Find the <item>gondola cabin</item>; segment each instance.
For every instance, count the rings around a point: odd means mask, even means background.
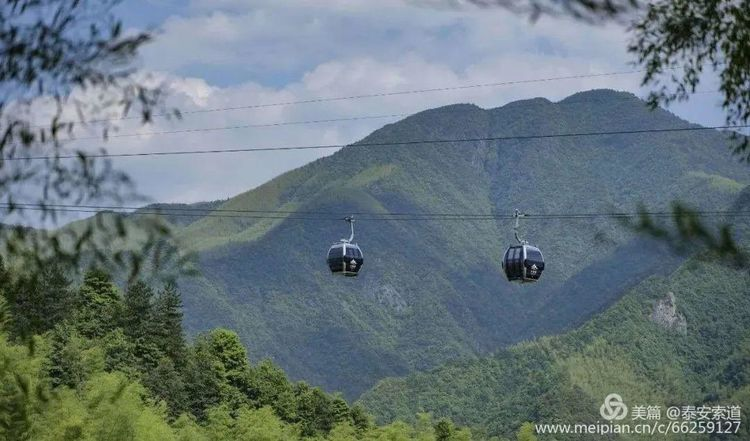
[[[353,277],[357,276],[363,264],[363,255],[361,250],[358,245],[344,242],[340,242],[331,246],[328,252],[327,259],[328,266],[333,274],[341,275],[349,277]]]
[[[502,266],[508,281],[524,283],[538,281],[545,267],[544,260],[541,251],[536,247],[526,244],[521,244],[510,246],[503,257]]]

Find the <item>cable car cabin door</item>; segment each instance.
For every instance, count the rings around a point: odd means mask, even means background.
[[[531,246],[524,246],[524,254],[523,258],[524,272],[524,281],[537,281],[540,277],[545,265],[541,251],[535,247]]]
[[[343,263],[344,265],[344,275],[349,276],[356,276],[362,266],[363,262],[363,257],[360,248],[355,244],[346,244],[345,247]]]

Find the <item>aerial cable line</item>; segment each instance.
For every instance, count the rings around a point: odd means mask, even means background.
[[[100,214],[144,215],[163,216],[224,218],[284,220],[313,220],[330,221],[346,219],[348,217],[329,213],[327,217],[311,216],[290,216],[279,213],[267,212],[271,214],[227,214],[205,213],[191,213],[183,212],[171,213],[163,211],[152,211],[142,210],[134,212],[116,211],[105,211],[89,208],[60,208],[53,211],[55,212],[87,213]],[[386,213],[377,213],[378,217],[358,217],[358,220],[373,221],[427,221],[462,220],[466,221],[483,220],[502,220],[513,219],[513,215],[464,215],[459,213],[448,216],[416,216],[415,212],[411,217],[403,216],[390,216]],[[646,215],[658,218],[672,217],[674,213],[666,212],[634,212],[630,213],[603,213],[555,214],[525,214],[524,218],[546,220],[560,220],[610,218],[616,219],[621,218],[632,218]],[[691,213],[700,217],[750,217],[750,211],[697,211]],[[50,209],[38,206],[36,207],[24,207],[23,210],[46,211]],[[3,208],[11,208],[6,204],[0,204]]]
[[[749,123],[738,125],[702,126],[677,127],[673,128],[625,130],[609,131],[519,135],[449,139],[415,140],[405,141],[371,142],[362,142],[346,144],[313,145],[301,146],[242,148],[160,151],[129,153],[89,153],[79,152],[75,154],[16,157],[1,158],[5,161],[74,159],[89,158],[143,157],[156,156],[171,156],[205,154],[244,153],[249,152],[330,149],[348,147],[375,147],[404,146],[428,144],[463,143],[498,141],[523,140],[567,138],[658,133],[691,132],[699,131],[736,129],[750,127]]]
[[[498,87],[523,84],[537,83],[576,79],[593,78],[644,73],[645,69],[637,70],[617,71],[592,74],[581,74],[541,78],[512,80],[496,82],[441,87],[417,89],[388,92],[382,92],[330,97],[321,97],[308,99],[243,105],[204,109],[196,109],[178,112],[183,115],[188,114],[210,113],[239,110],[287,106],[362,99],[428,93],[440,92],[481,88]],[[124,117],[95,119],[84,122],[88,123],[99,123],[138,119],[141,116],[122,116]],[[174,116],[173,112],[151,114],[151,118],[156,117]]]
[[[19,202],[2,202],[0,207],[38,208],[43,209],[64,208],[106,210],[148,210],[168,215],[172,212],[186,212],[201,216],[205,214],[219,213],[242,214],[248,213],[253,214],[280,214],[335,215],[337,212],[327,211],[285,210],[264,210],[182,207],[161,207],[152,205],[140,206],[106,205],[55,204]],[[466,218],[471,217],[489,217],[501,219],[514,219],[514,214],[481,213],[415,212],[347,212],[348,215],[369,216],[456,217]],[[540,218],[552,217],[556,218],[583,217],[589,218],[594,217],[613,217],[632,216],[634,212],[582,212],[577,213],[563,213],[541,214],[526,213],[523,217]],[[746,213],[750,214],[750,210],[746,211],[740,210],[700,210],[695,213],[707,215],[720,215],[730,213]],[[643,214],[672,216],[672,211],[648,211]]]
[[[162,135],[188,133],[203,132],[220,131],[242,129],[252,128],[273,127],[296,125],[321,124],[335,122],[353,121],[379,119],[394,118],[408,116],[408,113],[400,113],[400,114],[348,117],[325,119],[269,123],[236,125],[219,127],[197,128],[181,129],[160,131],[142,132],[124,133],[108,134],[106,138],[115,138]],[[74,141],[94,139],[101,139],[101,136],[88,136],[84,137],[79,137],[71,138],[70,141]]]
[[[306,125],[379,119],[406,117],[418,113],[419,111],[412,113],[401,113],[381,115],[346,117],[313,120],[293,121],[286,121],[271,123],[244,124],[215,127],[195,128],[179,129],[159,131],[150,131],[123,133],[107,134],[105,139],[147,136],[155,136],[176,134],[206,132],[222,131],[257,128],[278,127],[298,125]],[[581,100],[563,101],[551,103],[555,106],[579,105],[592,104],[608,104],[612,103],[632,101],[632,97],[615,99]],[[74,142],[84,140],[102,139],[102,136],[97,136],[73,137],[65,142]],[[717,93],[721,91],[699,91],[694,94]]]

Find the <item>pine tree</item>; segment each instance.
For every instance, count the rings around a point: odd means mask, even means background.
[[[354,404],[350,409],[350,418],[354,427],[361,433],[370,429],[373,424],[370,417],[362,406],[358,404]]]
[[[97,342],[103,351],[104,357],[104,369],[109,372],[118,371],[125,373],[131,378],[135,378],[138,366],[136,353],[139,348],[125,335],[122,329],[118,328],[104,336]]]
[[[151,287],[144,282],[139,280],[130,284],[123,297],[122,329],[132,344],[137,369],[145,373],[155,368],[164,354],[160,344],[161,340],[160,329],[155,310],[154,293]]]
[[[72,295],[70,289],[70,283],[59,265],[50,265],[29,278],[12,281],[8,275],[0,275],[0,279],[5,278],[5,295],[8,300],[8,305],[14,318],[10,333],[18,338],[46,332],[68,317],[72,309]]]
[[[331,413],[334,425],[340,423],[344,422],[349,421],[350,417],[350,409],[348,404],[343,398],[343,397],[336,395],[331,402]]]
[[[217,367],[214,359],[208,351],[203,350],[197,345],[189,351],[183,373],[187,395],[187,404],[189,412],[202,422],[206,419],[208,409],[222,402],[222,395],[226,387],[222,373],[217,371]]]
[[[83,283],[79,290],[76,301],[75,322],[77,328],[82,336],[90,338],[101,337],[115,329],[120,322],[122,310],[122,305],[117,288],[113,283],[109,275],[103,271],[96,269],[91,269],[85,274]]]
[[[10,283],[10,273],[6,268],[2,256],[0,256],[0,295],[4,295],[6,290]]]
[[[182,311],[182,303],[180,295],[175,284],[170,282],[166,284],[159,293],[154,306],[154,317],[153,321],[157,338],[157,344],[163,354],[170,358],[178,368],[184,365],[186,348],[182,325],[183,316]]]
[[[168,406],[170,416],[174,418],[188,410],[189,406],[185,382],[183,377],[176,367],[171,359],[167,357],[163,357],[158,363],[156,367],[147,373],[143,378],[143,382],[157,399],[163,400]]]
[[[452,438],[456,429],[452,422],[446,419],[441,419],[435,424],[434,428],[436,441],[450,441]]]
[[[52,386],[56,387],[63,385],[76,389],[82,386],[91,373],[104,368],[103,356],[99,348],[90,348],[90,342],[80,336],[75,326],[65,322],[56,326],[50,334],[50,346],[47,364],[47,373],[50,377]]]
[[[0,330],[6,330],[9,326],[11,322],[11,316],[8,304],[8,296],[7,292],[10,284],[10,275],[6,268],[5,268],[2,256],[0,256]]]
[[[147,339],[152,332],[153,315],[152,302],[154,295],[153,291],[150,286],[144,282],[139,280],[129,285],[123,297],[123,313],[121,318],[122,327],[126,335],[134,341],[141,339]]]

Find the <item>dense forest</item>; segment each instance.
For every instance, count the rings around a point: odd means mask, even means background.
[[[290,382],[281,369],[268,359],[251,364],[236,333],[222,328],[198,335],[191,344],[183,337],[180,293],[174,284],[167,283],[157,289],[141,281],[132,282],[122,292],[107,273],[91,268],[78,286],[74,286],[60,267],[51,266],[33,280],[16,277],[0,263],[0,300],[2,307],[0,346],[0,440],[281,440],[285,439],[470,440],[469,430],[457,428],[448,420],[433,421],[429,414],[420,414],[413,425],[398,422],[378,428],[363,408],[302,382]]]

